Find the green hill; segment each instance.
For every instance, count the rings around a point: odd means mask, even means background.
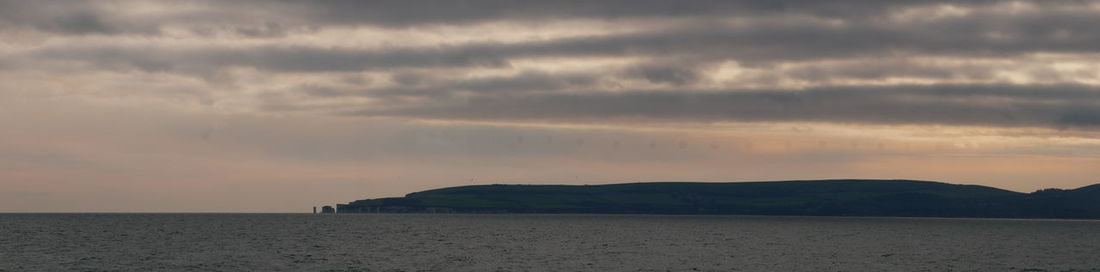
[[[481,185],[444,188],[413,193],[397,198],[365,199],[337,206],[339,213],[380,212],[450,212],[473,213],[594,213],[617,214],[725,214],[770,215],[953,217],[1076,218],[1100,218],[1100,184],[1073,190],[1045,190],[1028,194],[981,186],[907,180],[819,180],[805,181],[707,183],[695,182],[665,182],[598,185]]]

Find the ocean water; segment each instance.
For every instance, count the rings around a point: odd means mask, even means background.
[[[1100,271],[1100,221],[806,217],[608,215],[509,215],[381,214],[329,215],[299,214],[0,214],[0,271]]]

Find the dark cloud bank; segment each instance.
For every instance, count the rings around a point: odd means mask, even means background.
[[[133,7],[134,1],[75,1],[49,0],[31,1],[5,0],[0,2],[0,21],[11,26],[28,26],[51,32],[84,34],[89,33],[116,34],[133,32],[146,33],[165,24],[190,21],[231,23],[241,25],[258,22],[262,25],[273,23],[280,26],[317,25],[375,25],[389,27],[405,27],[430,24],[465,24],[499,20],[535,21],[569,18],[583,18],[606,19],[659,17],[703,17],[798,15],[834,18],[858,18],[906,7],[944,3],[968,6],[1000,2],[996,1],[969,1],[965,2],[920,0],[910,1],[883,1],[861,0],[832,3],[809,0],[748,0],[734,1],[712,0],[669,1],[653,0],[570,1],[517,1],[495,0],[455,1],[440,0],[426,1],[384,0],[378,1],[340,0],[316,1],[276,1],[260,0],[190,1],[175,4],[187,7],[163,16],[128,16],[126,10]],[[246,31],[255,27],[241,27]]]
[[[350,114],[374,116],[399,116],[444,119],[574,121],[584,122],[610,119],[625,120],[652,120],[702,122],[737,121],[761,122],[776,121],[803,121],[840,123],[972,125],[1009,127],[1100,128],[1100,89],[1090,86],[1068,85],[1034,86],[994,85],[937,85],[928,86],[854,87],[832,87],[802,90],[701,91],[695,92],[659,90],[615,93],[599,92],[572,94],[550,94],[515,96],[481,96],[469,99],[384,109],[365,109]]]

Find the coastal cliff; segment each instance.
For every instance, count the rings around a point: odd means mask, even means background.
[[[678,182],[630,183],[601,185],[479,185],[444,188],[412,193],[404,197],[367,199],[337,205],[337,213],[372,213],[377,212],[400,213],[416,212],[423,213],[585,213],[612,214],[728,214],[761,215],[858,216],[1043,218],[1100,218],[1100,184],[1070,190],[1050,189],[1029,193],[1021,193],[991,187],[910,180],[815,180],[809,181],[737,182],[724,183]]]

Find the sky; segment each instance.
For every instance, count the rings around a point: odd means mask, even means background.
[[[818,1],[814,0],[708,1],[620,0],[596,1],[261,1],[245,0],[207,1],[18,1],[0,0],[0,212],[309,212],[313,207],[369,198],[397,196],[426,189],[473,184],[596,184],[655,181],[748,181],[845,178],[926,180],[991,186],[1023,192],[1046,188],[1075,188],[1100,182],[1100,30],[1100,1]]]

